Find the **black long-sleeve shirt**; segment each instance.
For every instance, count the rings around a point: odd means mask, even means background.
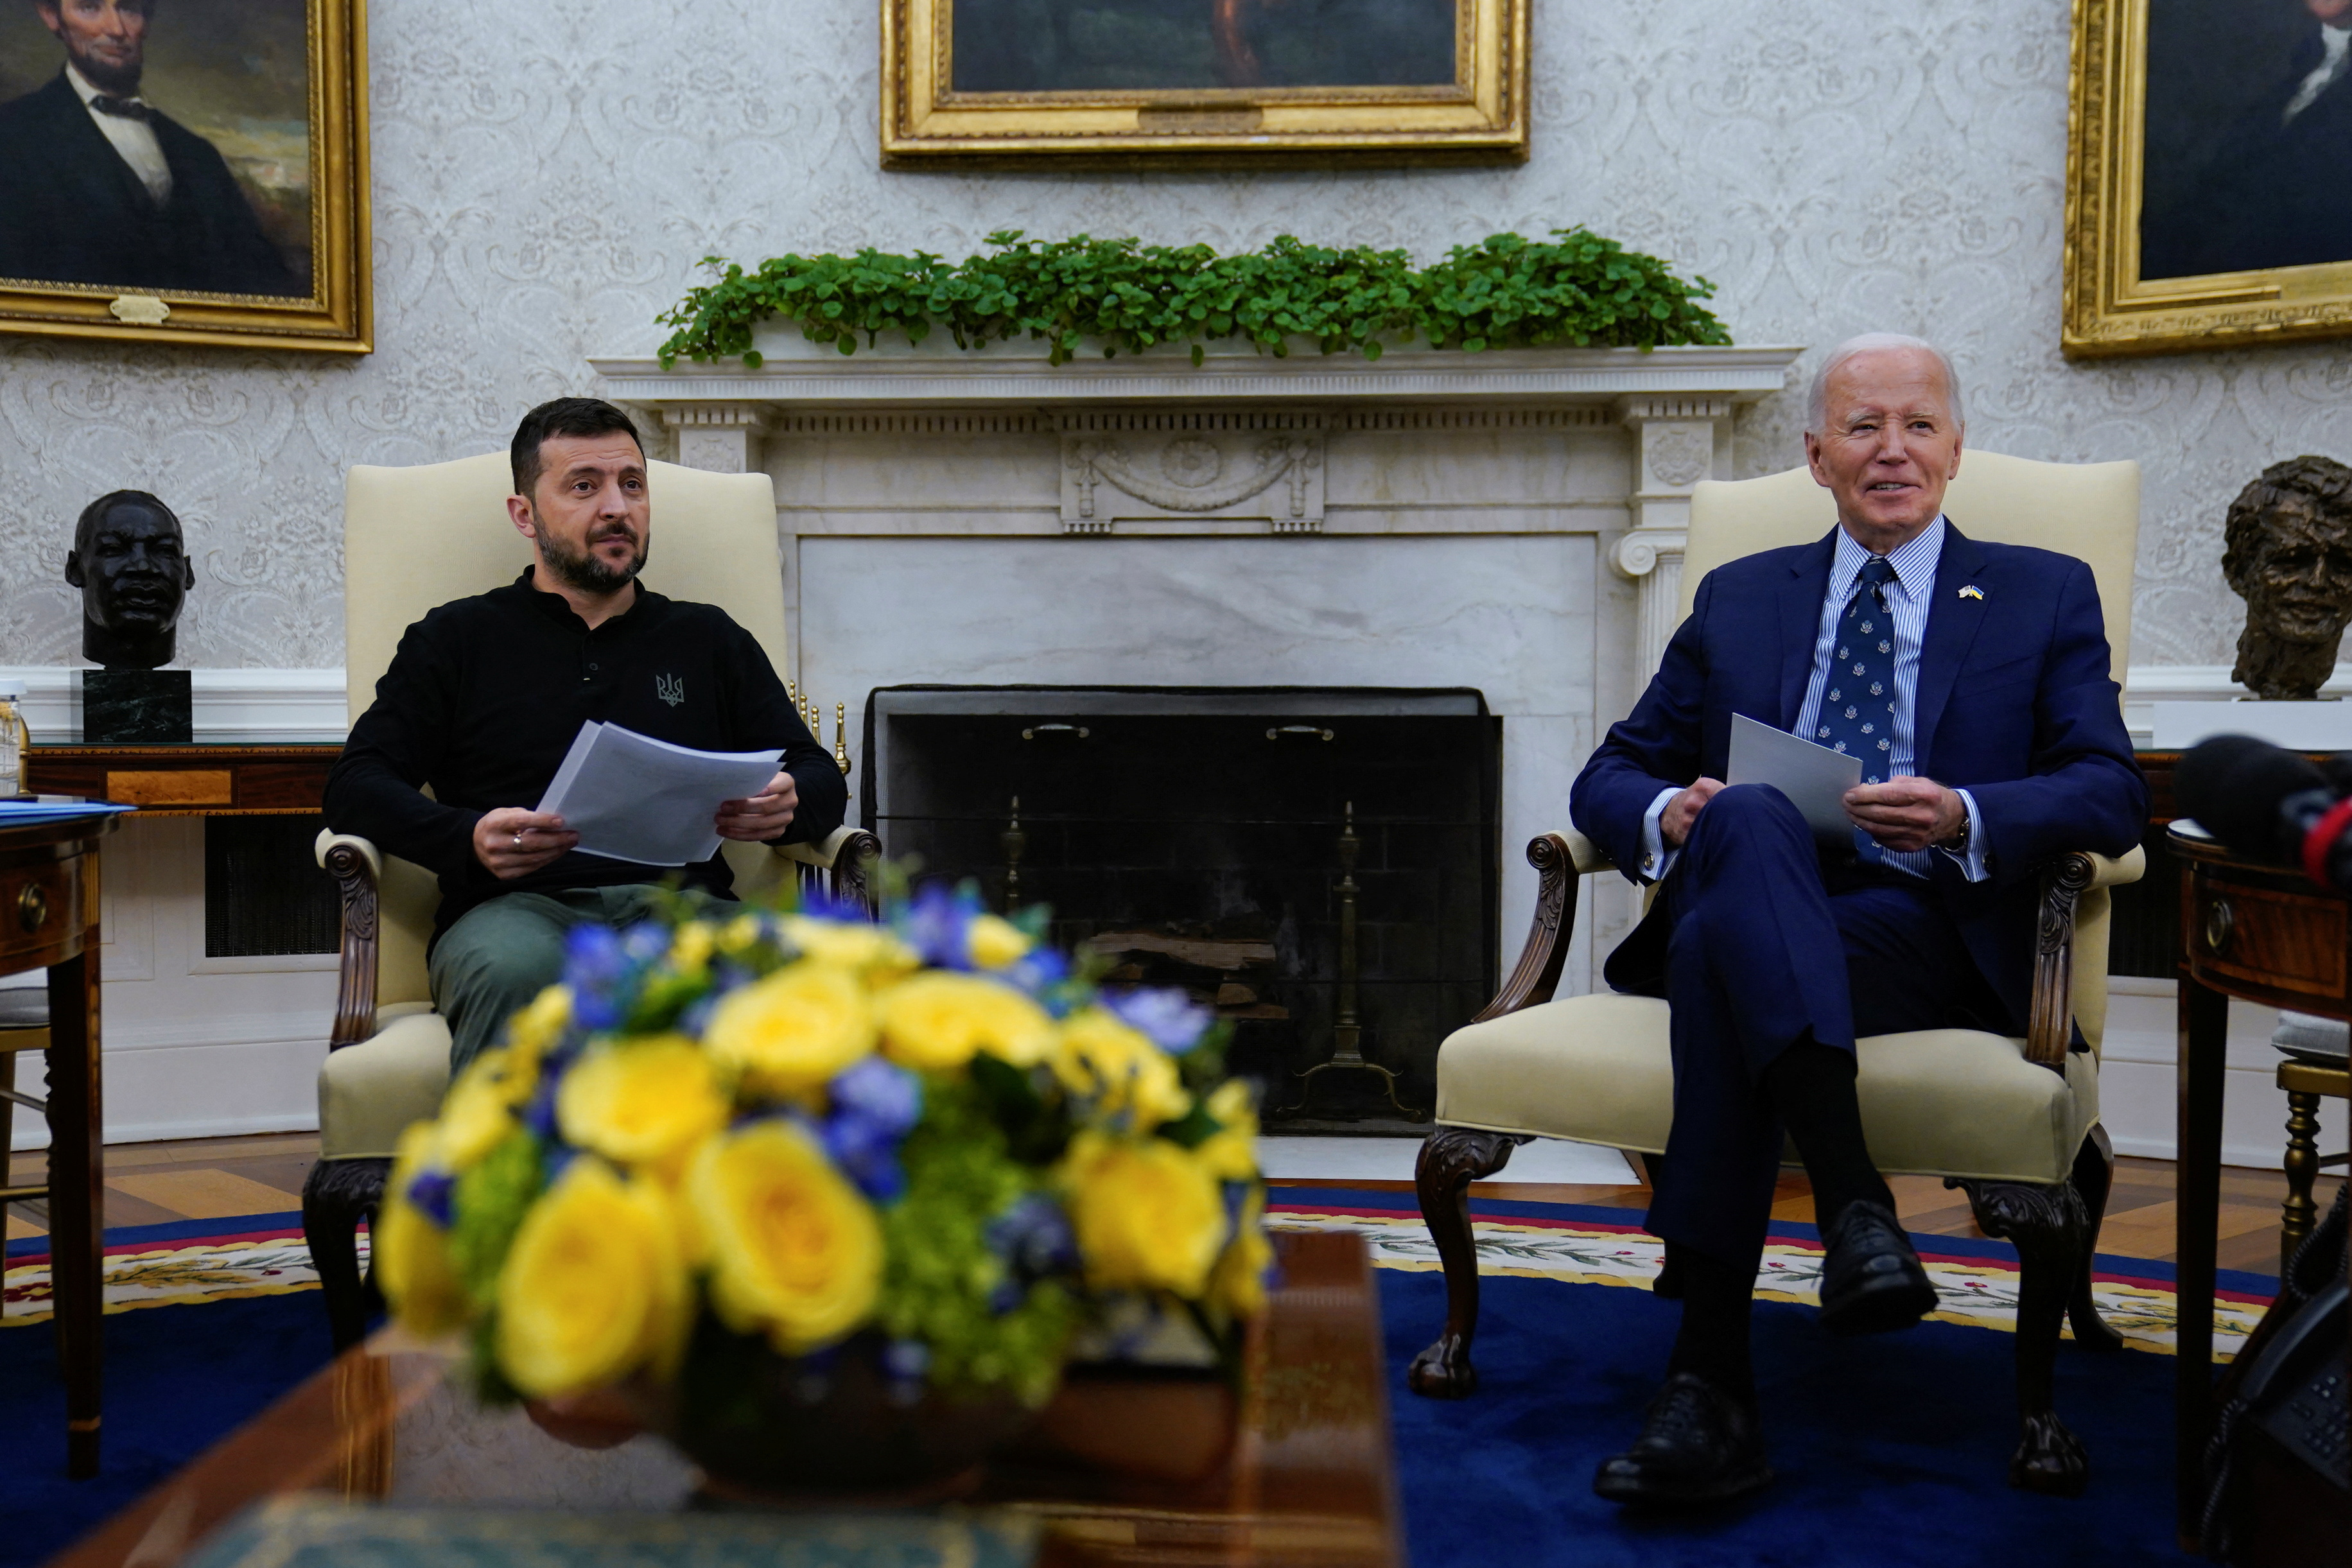
[[[499,806],[535,809],[584,721],[606,721],[678,745],[722,752],[774,749],[797,784],[798,808],[782,842],[819,841],[844,821],[847,789],[838,767],[798,716],[759,643],[715,605],[675,602],[639,584],[635,605],[592,630],[560,595],[536,590],[528,567],[513,584],[435,608],[405,632],[368,711],[356,721],[325,788],[325,816],[335,831],[354,833],[437,874],[443,892],[435,937],[474,906],[501,893],[636,883],[663,873],[636,864],[572,852],[525,878],[500,881],[473,854],[472,833],[480,816]],[[732,877],[721,855],[682,869],[686,883],[727,894]]]

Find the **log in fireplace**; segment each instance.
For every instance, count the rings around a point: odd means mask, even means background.
[[[919,879],[977,880],[991,908],[1049,905],[1055,942],[1103,954],[1114,981],[1180,985],[1235,1026],[1232,1066],[1264,1083],[1268,1120],[1297,1131],[1395,1131],[1424,1122],[1433,1100],[1436,1047],[1489,999],[1496,978],[1500,721],[1474,689],[921,686],[878,688],[866,701],[862,816],[892,857],[919,859]]]

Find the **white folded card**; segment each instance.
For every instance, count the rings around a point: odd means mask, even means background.
[[[722,842],[712,823],[721,803],[758,795],[780,768],[780,751],[726,754],[694,750],[638,734],[617,725],[588,721],[583,724],[536,810],[562,816],[569,830],[580,835],[579,852],[655,866],[680,866],[709,859]]]
[[[1732,718],[1726,784],[1757,784],[1775,786],[1795,805],[1819,839],[1836,844],[1850,844],[1854,828],[1843,805],[1843,795],[1861,781],[1862,758],[1817,744],[1738,713]]]

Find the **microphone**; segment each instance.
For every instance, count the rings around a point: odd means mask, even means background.
[[[2173,782],[2179,809],[2233,850],[2257,859],[2299,866],[2319,885],[2352,894],[2352,752],[2317,765],[2300,754],[2245,735],[2218,735],[2198,744],[2183,754]]]

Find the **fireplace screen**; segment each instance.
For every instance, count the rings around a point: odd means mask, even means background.
[[[893,858],[919,858],[918,879],[977,879],[991,908],[1047,904],[1055,943],[1101,953],[1114,980],[1181,986],[1235,1025],[1232,1066],[1263,1080],[1268,1121],[1296,1131],[1397,1130],[1427,1121],[1438,1043],[1486,1003],[1496,981],[1500,722],[1469,689],[919,687],[877,689],[867,701],[863,815]]]

